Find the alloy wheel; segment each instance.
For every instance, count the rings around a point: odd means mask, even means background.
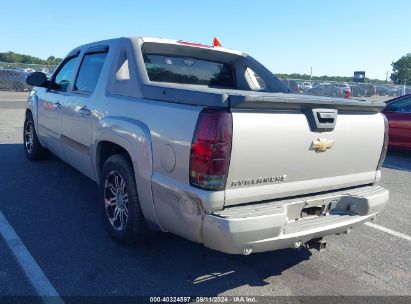
[[[112,170],[106,177],[104,189],[104,194],[105,206],[106,214],[112,226],[115,230],[120,231],[124,229],[127,223],[128,217],[128,197],[126,184],[124,179],[121,174],[117,171]]]

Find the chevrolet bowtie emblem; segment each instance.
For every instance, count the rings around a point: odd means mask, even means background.
[[[329,140],[325,138],[318,138],[318,140],[315,140],[312,142],[311,149],[313,149],[317,152],[324,152],[328,149],[331,149],[335,142],[335,140]]]

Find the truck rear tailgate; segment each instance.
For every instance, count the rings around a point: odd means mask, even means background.
[[[352,109],[345,110],[327,105],[315,105],[321,108],[330,108],[337,111],[335,126],[333,130],[319,132],[311,127],[307,113],[304,109],[285,109],[265,108],[255,109],[244,107],[231,108],[233,120],[233,134],[231,160],[227,182],[225,206],[331,190],[366,184],[374,183],[376,176],[376,170],[380,157],[384,139],[384,116],[377,110],[368,111],[360,108],[356,111]]]

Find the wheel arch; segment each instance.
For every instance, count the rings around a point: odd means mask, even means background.
[[[32,116],[35,123],[35,127],[37,128],[38,124],[38,104],[39,102],[38,97],[36,93],[32,94],[31,93],[28,99],[28,102],[25,113],[25,118],[30,113]]]
[[[30,108],[26,108],[25,114],[25,118],[27,118],[29,114],[33,116],[32,110]]]
[[[112,155],[117,154],[126,154],[132,164],[137,185],[138,195],[141,207],[145,218],[150,226],[156,228],[160,227],[156,217],[151,187],[152,165],[152,146],[150,133],[147,127],[140,122],[134,120],[117,118],[106,118],[100,121],[100,126],[96,133],[92,151],[92,159],[96,172],[97,182],[100,183],[101,174],[101,170],[105,160]]]
[[[44,142],[42,137],[40,133],[39,132],[39,121],[38,116],[39,98],[37,95],[37,92],[31,93],[28,98],[28,102],[25,111],[25,117],[26,119],[30,113],[33,119],[34,123],[34,124],[38,138],[38,139],[42,146],[46,147],[46,143]]]

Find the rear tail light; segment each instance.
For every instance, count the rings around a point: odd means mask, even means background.
[[[206,190],[224,190],[226,183],[231,154],[232,130],[232,117],[231,113],[224,110],[217,109],[205,108],[200,112],[192,142],[190,160],[190,185]]]
[[[377,168],[377,170],[380,170],[382,166],[386,156],[388,145],[389,138],[387,137],[389,136],[388,133],[389,130],[388,121],[385,115],[383,115],[384,121],[384,140],[382,149],[379,162]]]

